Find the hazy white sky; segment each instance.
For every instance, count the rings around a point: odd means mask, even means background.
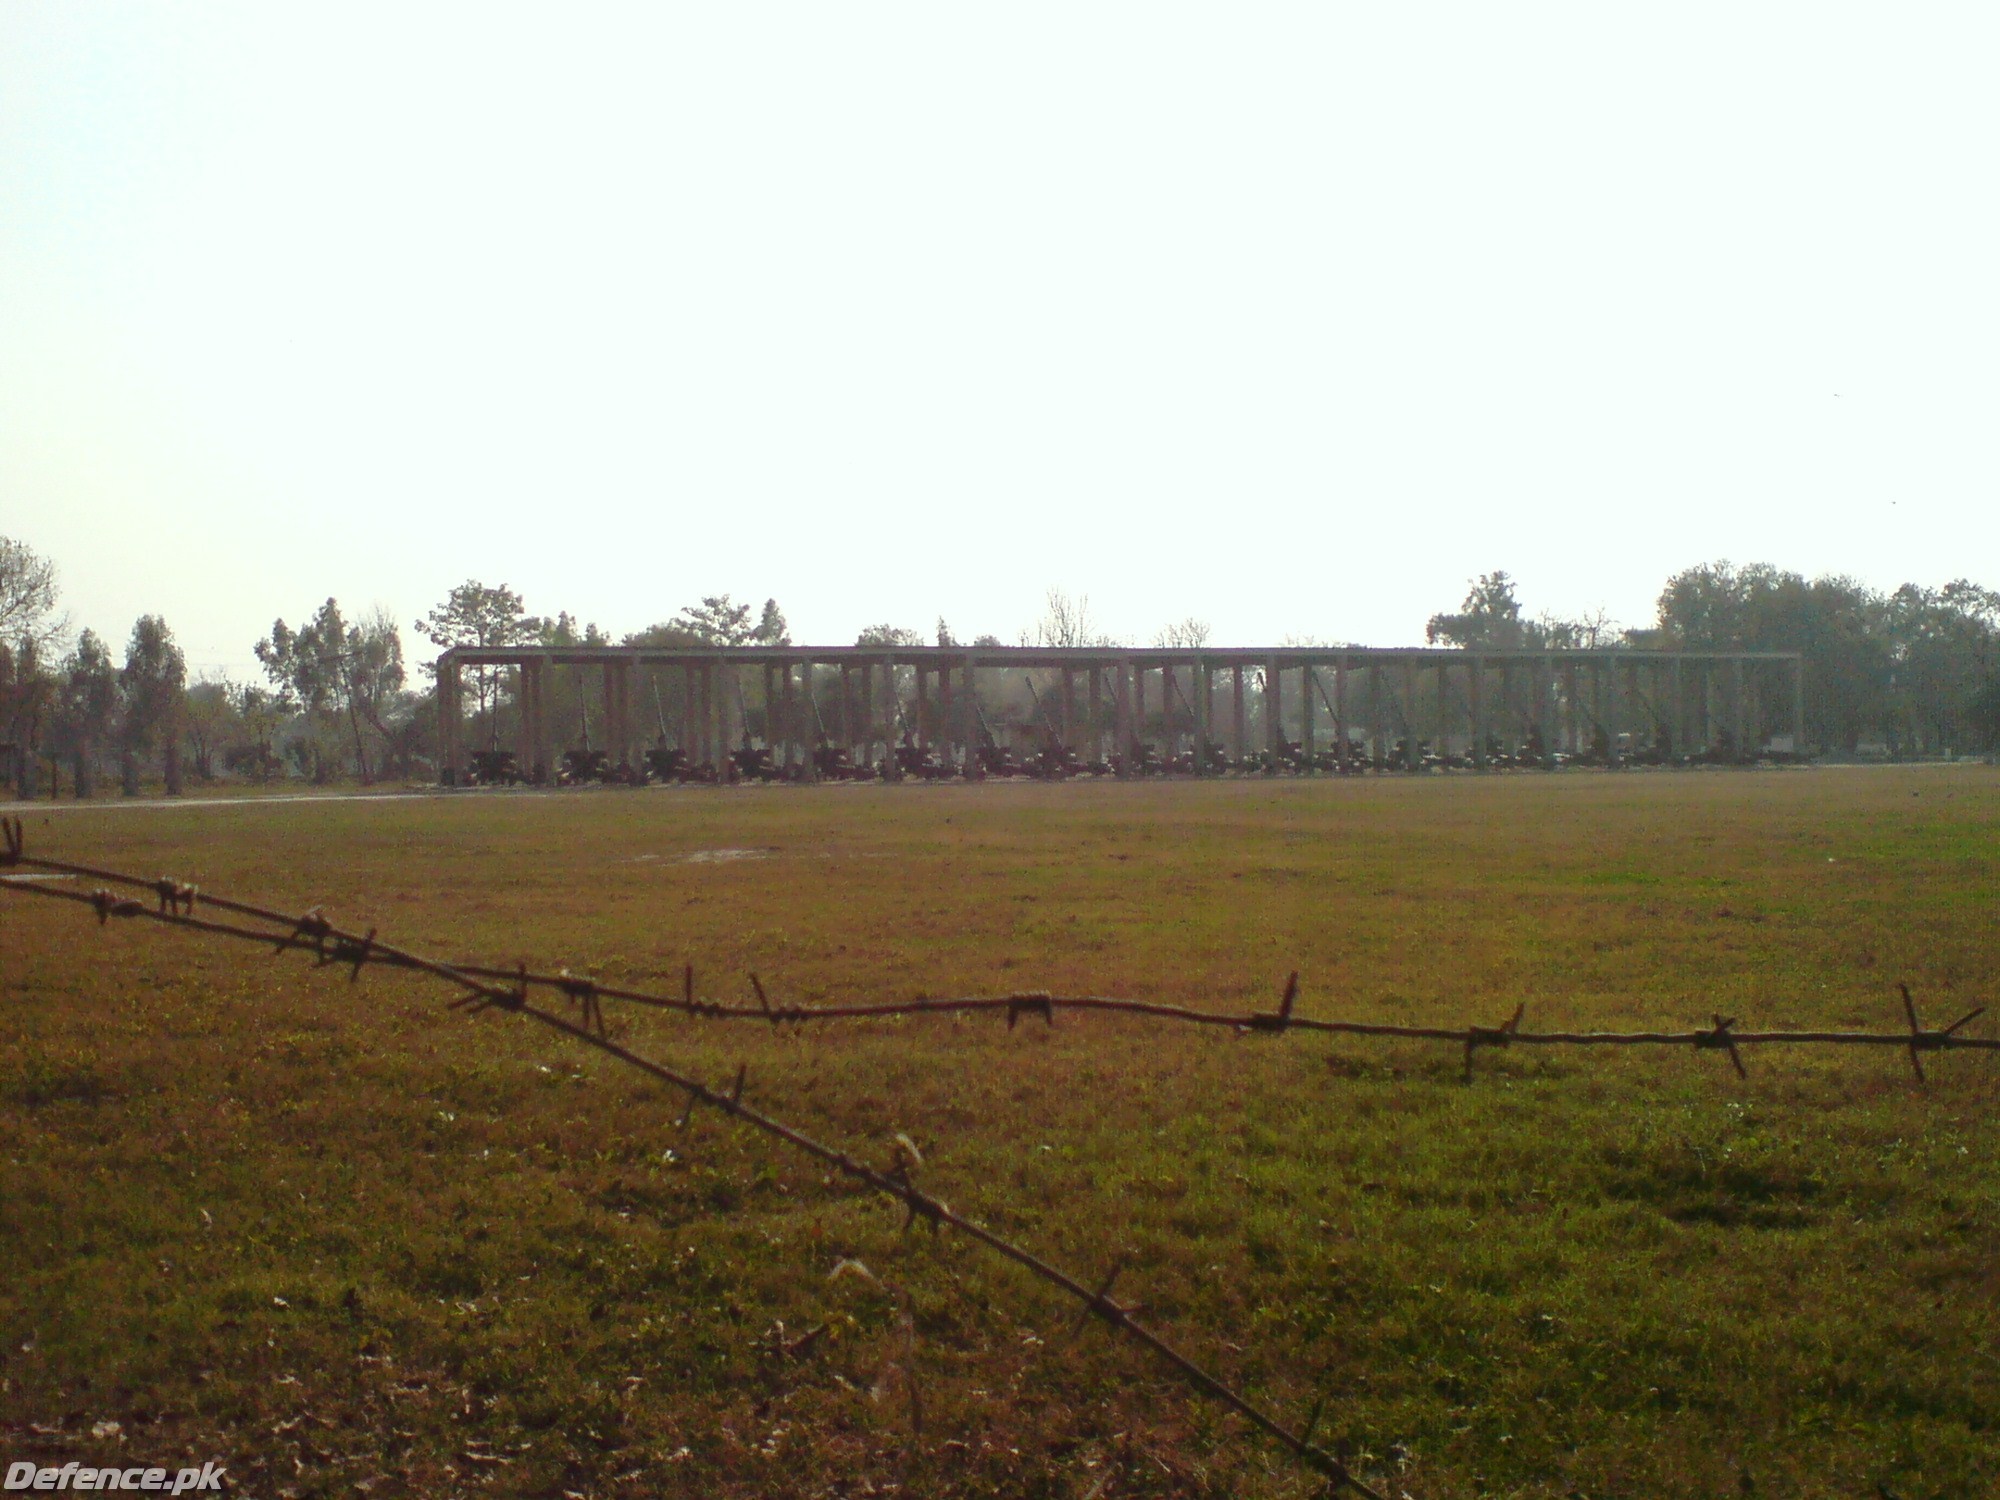
[[[1894,583],[2000,577],[2000,234],[1992,157],[2000,135],[2000,13],[1989,5],[1370,5],[497,7],[39,4],[0,5],[0,529],[58,561],[71,614],[121,642],[139,611],[164,613],[196,665],[248,671],[251,642],[329,596],[411,620],[466,577],[513,584],[531,607],[633,630],[708,592],[781,600],[799,640],[841,644],[875,621],[1015,636],[1053,585],[1088,594],[1104,628],[1142,640],[1171,618],[1206,618],[1223,644],[1301,636],[1405,644],[1481,570],[1513,571],[1528,606],[1644,622],[1668,572],[1719,556]]]

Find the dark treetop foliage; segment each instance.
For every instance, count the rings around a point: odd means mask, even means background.
[[[186,685],[185,659],[163,618],[144,614],[134,626],[118,681],[124,708],[122,740],[128,749],[147,752],[178,731],[178,713]]]

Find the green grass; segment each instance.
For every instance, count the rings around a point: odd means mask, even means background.
[[[1022,1274],[948,1234],[902,1233],[900,1212],[713,1116],[675,1130],[683,1101],[572,1044],[505,1016],[446,1016],[439,992],[403,975],[342,973],[13,895],[0,904],[0,1454],[168,1465],[223,1457],[247,1494],[1088,1495],[1282,1495],[1315,1492],[1292,1462]],[[1321,1435],[1395,1494],[1458,1496],[1981,1495],[2000,1484],[1999,1059],[1934,1053],[1923,1089],[1894,1050],[1751,1050],[1747,1083],[1713,1052],[1482,1051],[1469,1086],[1451,1047],[1199,1032],[1111,1018],[902,1020],[782,1031],[613,1012],[624,1041],[721,1083],[747,1063],[751,1100],[828,1141],[885,1164],[898,1131],[925,1150],[924,1187],[1089,1279],[1129,1254],[1118,1290],[1192,1355],[1296,1421],[1326,1396]],[[1992,997],[2000,778],[1985,768],[1160,785],[671,790],[30,815],[30,846],[331,914],[429,952],[530,961],[675,990],[689,961],[706,996],[821,1001],[1045,988],[1267,1009],[1297,967],[1311,1015],[1497,1025],[1524,999],[1529,1026],[1692,1027],[1719,1009],[1747,1026],[1900,1026],[1899,979],[1939,1024]],[[689,864],[691,852],[744,846],[768,858]],[[848,1256],[877,1277],[828,1276]]]

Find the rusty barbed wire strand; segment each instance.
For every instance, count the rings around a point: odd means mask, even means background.
[[[1944,1028],[1924,1028],[1905,986],[1900,986],[1908,1031],[1809,1030],[1737,1031],[1736,1018],[1713,1015],[1713,1027],[1682,1031],[1533,1031],[1520,1029],[1524,1006],[1503,1026],[1433,1026],[1316,1018],[1293,1013],[1300,976],[1293,972],[1276,1012],[1225,1013],[1156,1001],[1097,995],[1059,995],[1042,991],[814,1006],[772,1004],[758,976],[749,976],[757,1005],[696,999],[692,965],[685,970],[682,995],[673,996],[607,984],[563,970],[555,973],[471,963],[442,963],[377,942],[371,960],[415,969],[477,988],[476,981],[503,980],[519,986],[557,989],[582,1002],[602,1031],[602,1001],[610,1000],[712,1020],[756,1020],[770,1025],[1004,1011],[1011,1029],[1023,1014],[1040,1015],[1051,1026],[1058,1011],[1128,1014],[1250,1033],[1300,1032],[1445,1042],[1464,1048],[1466,1078],[1477,1049],[1522,1046],[1661,1046],[1726,1051],[1738,1075],[1748,1077],[1740,1049],[1747,1046],[1818,1045],[1881,1046],[1907,1050],[1917,1081],[1926,1081],[1919,1054],[1951,1049],[2000,1050],[2000,1038],[1959,1035],[1963,1027],[1985,1012],[1979,1006]],[[168,886],[181,894],[191,912],[194,901],[294,929],[288,943],[335,935],[315,909],[300,917],[211,894],[167,880],[22,855],[11,862],[159,893],[163,911],[169,908]],[[367,941],[356,934],[339,935],[351,945]]]
[[[1317,1018],[1291,1013],[1298,977],[1294,972],[1279,1012],[1222,1013],[1162,1002],[1096,995],[1061,995],[1045,991],[1019,991],[1003,995],[947,997],[823,1006],[749,1005],[693,999],[691,986],[680,998],[596,982],[594,991],[599,997],[713,1020],[754,1020],[774,1024],[987,1012],[1006,1013],[1011,1028],[1023,1014],[1041,1015],[1050,1025],[1058,1011],[1119,1013],[1248,1032],[1303,1032],[1448,1042],[1467,1048],[1523,1046],[1663,1046],[1727,1050],[1741,1075],[1746,1076],[1737,1047],[1761,1045],[1868,1045],[1920,1050],[2000,1050],[2000,1038],[1960,1036],[1959,1029],[1985,1012],[1982,1005],[1941,1030],[1914,1024],[1910,1031],[1800,1030],[1739,1031],[1735,1019],[1715,1015],[1713,1027],[1682,1031],[1533,1031],[1520,1029],[1522,1011],[1501,1026],[1432,1026]],[[520,979],[532,986],[563,988],[578,982],[573,976],[458,964],[457,972],[480,977]]]
[[[1382,1493],[1351,1472],[1339,1458],[1311,1441],[1319,1412],[1304,1433],[1295,1432],[1134,1318],[1133,1310],[1108,1296],[1117,1270],[1095,1291],[1029,1250],[983,1227],[913,1185],[910,1163],[900,1158],[894,1171],[880,1171],[742,1102],[748,1068],[741,1066],[727,1094],[627,1048],[592,1027],[589,1006],[583,1025],[529,1003],[524,967],[513,975],[517,987],[506,988],[464,970],[379,941],[375,929],[363,936],[338,929],[315,910],[300,918],[199,892],[198,900],[236,914],[295,929],[278,937],[278,952],[313,941],[320,965],[351,963],[350,983],[369,961],[418,970],[467,990],[450,1005],[475,1012],[497,1007],[539,1023],[686,1093],[690,1111],[697,1103],[714,1108],[906,1206],[905,1229],[921,1218],[936,1228],[949,1226],[1081,1302],[1084,1318],[1094,1317],[1151,1350],[1195,1388],[1244,1418],[1329,1482],[1329,1491],[1347,1488],[1368,1500],[1386,1500]],[[88,893],[14,881],[0,881],[7,888],[93,908],[103,926],[113,916],[261,943],[272,942],[272,933],[192,915],[195,888],[90,867],[67,865],[26,855],[20,820],[0,820],[5,839],[0,866],[20,865],[161,891],[157,909],[102,888]]]

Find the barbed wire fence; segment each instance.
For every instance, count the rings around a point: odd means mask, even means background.
[[[1082,1304],[1079,1322],[1093,1317],[1152,1351],[1198,1391],[1237,1413],[1337,1489],[1381,1500],[1381,1494],[1312,1440],[1322,1411],[1295,1430],[1188,1357],[1111,1296],[1122,1262],[1093,1287],[915,1186],[916,1152],[899,1148],[889,1169],[874,1168],[743,1102],[749,1074],[742,1066],[727,1089],[712,1088],[684,1072],[633,1051],[610,1037],[603,1006],[609,1000],[714,1021],[749,1020],[775,1027],[839,1020],[973,1013],[1005,1014],[1010,1030],[1027,1016],[1053,1027],[1059,1012],[1121,1014],[1250,1034],[1298,1032],[1443,1042],[1461,1048],[1468,1081],[1478,1050],[1519,1046],[1691,1048],[1726,1052],[1739,1076],[1747,1076],[1741,1049],[1756,1046],[1861,1046],[1905,1049],[1917,1082],[1925,1082],[1922,1053],[1963,1049],[2000,1051],[2000,1038],[1964,1035],[1964,1028],[1985,1012],[1978,1006],[1942,1029],[1923,1025],[1908,985],[1898,985],[1906,1031],[1737,1030],[1737,1018],[1714,1013],[1711,1026],[1684,1031],[1536,1031],[1523,1029],[1524,1003],[1501,1025],[1425,1026],[1324,1019],[1298,1013],[1299,975],[1291,973],[1275,1010],[1229,1013],[1120,997],[1054,994],[1045,991],[816,1006],[773,1004],[759,976],[748,976],[754,1004],[699,999],[690,965],[678,996],[605,984],[569,972],[442,961],[381,940],[375,927],[361,934],[338,927],[318,907],[298,915],[204,891],[195,885],[29,855],[20,819],[0,820],[0,865],[101,884],[89,891],[1,876],[3,888],[90,908],[102,923],[128,918],[272,947],[273,954],[310,951],[318,967],[347,967],[351,983],[371,964],[414,971],[458,988],[448,1007],[475,1013],[498,1009],[535,1021],[685,1093],[688,1113],[709,1106],[904,1205],[906,1230],[918,1222],[958,1231]],[[573,1008],[569,1017],[531,1003],[536,990],[558,994]],[[200,907],[263,925],[250,926],[196,914]],[[116,888],[150,893],[155,904],[114,893]]]
[[[1443,1042],[1462,1048],[1467,1078],[1479,1049],[1511,1047],[1660,1047],[1723,1051],[1740,1076],[1748,1076],[1741,1049],[1748,1047],[1838,1045],[1905,1049],[1917,1081],[1926,1081],[1920,1055],[1927,1051],[2000,1050],[2000,1037],[1965,1036],[1963,1028],[1986,1012],[1979,1005],[1942,1028],[1924,1026],[1907,983],[1897,985],[1906,1029],[1885,1031],[1808,1029],[1738,1030],[1738,1018],[1713,1013],[1710,1025],[1689,1030],[1593,1031],[1524,1029],[1525,1002],[1499,1025],[1433,1026],[1320,1018],[1297,1013],[1301,976],[1291,973],[1275,1010],[1234,1013],[1124,997],[1019,990],[1005,995],[943,997],[828,1005],[774,1005],[757,974],[747,976],[754,1001],[734,1003],[698,998],[693,966],[685,967],[681,994],[672,995],[603,983],[587,976],[469,962],[442,963],[339,931],[316,910],[297,917],[260,906],[207,894],[179,882],[13,853],[19,820],[8,826],[8,846],[0,861],[154,893],[163,912],[193,913],[195,902],[290,929],[292,943],[311,943],[322,962],[377,962],[463,982],[502,982],[521,992],[540,989],[558,992],[577,1004],[586,1022],[603,1033],[602,1003],[607,1000],[717,1021],[757,1021],[776,1027],[831,1021],[978,1013],[1004,1014],[1011,1030],[1025,1017],[1038,1017],[1052,1027],[1059,1012],[1122,1014],[1251,1034],[1297,1032]],[[109,897],[69,892],[67,898],[102,905]],[[339,959],[328,958],[328,944],[342,945]],[[99,914],[132,915],[123,909],[104,908]]]
[[[1242,1417],[1327,1481],[1326,1493],[1349,1490],[1367,1500],[1384,1500],[1384,1496],[1313,1439],[1325,1402],[1321,1402],[1303,1427],[1287,1425],[1135,1318],[1136,1306],[1117,1302],[1111,1293],[1123,1269],[1122,1260],[1093,1288],[1023,1246],[988,1229],[917,1186],[914,1179],[922,1161],[899,1141],[894,1163],[879,1170],[746,1103],[747,1067],[740,1067],[728,1089],[711,1088],[688,1074],[631,1050],[609,1037],[601,1008],[602,992],[582,981],[557,981],[577,1007],[576,1020],[539,1007],[529,1000],[533,982],[520,965],[507,983],[495,983],[490,969],[477,973],[380,940],[377,928],[360,935],[338,927],[316,909],[299,916],[207,893],[190,884],[28,856],[21,822],[1,821],[0,867],[15,866],[106,883],[91,892],[17,879],[0,879],[3,888],[90,908],[102,924],[128,918],[272,947],[274,953],[309,950],[320,967],[346,966],[352,983],[370,963],[411,970],[448,982],[462,990],[449,1007],[475,1013],[497,1009],[521,1016],[563,1034],[686,1094],[688,1111],[708,1106],[904,1205],[906,1231],[921,1220],[934,1230],[953,1229],[1080,1303],[1079,1326],[1092,1317],[1147,1348],[1199,1392]],[[197,915],[200,906],[265,924],[259,928]],[[113,893],[112,886],[151,891],[157,905]]]

